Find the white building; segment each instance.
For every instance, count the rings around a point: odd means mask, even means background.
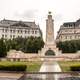
[[[17,21],[9,20],[3,19],[5,20],[1,20],[0,23],[0,38],[9,39],[20,37],[25,38],[32,36],[34,37],[38,37],[42,36],[42,33],[39,27],[39,25],[36,25],[35,22],[31,22]]]
[[[61,25],[59,30],[57,36],[56,40],[59,41],[73,40],[77,40],[80,39],[80,19],[75,22],[69,22],[65,23],[62,25]]]

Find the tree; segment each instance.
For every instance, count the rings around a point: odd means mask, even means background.
[[[72,40],[70,41],[59,42],[57,43],[57,47],[59,47],[60,51],[61,49],[63,53],[73,53],[78,52],[76,51],[80,49],[80,40],[76,41],[78,40]]]
[[[0,39],[0,57],[5,57],[7,54],[6,46],[4,40],[5,39]]]
[[[25,52],[25,53],[38,53],[38,50],[41,50],[42,47],[44,46],[44,42],[43,39],[41,37],[33,37],[32,36],[27,38],[21,38],[21,37],[15,38],[15,39],[9,39],[9,40],[1,40],[1,43],[0,43],[1,46],[0,46],[1,48],[6,48],[6,51],[9,51],[11,49],[19,50]],[[3,46],[2,45],[4,44],[4,41],[5,41],[5,45]],[[0,49],[3,50],[3,49]],[[2,53],[3,51],[1,53]],[[5,50],[4,50],[5,51]]]
[[[33,53],[38,53],[38,50],[42,50],[41,49],[44,45],[43,39],[40,37],[30,37],[26,40],[28,41],[25,43],[25,48],[24,52]],[[26,51],[25,52],[25,50],[26,50]]]

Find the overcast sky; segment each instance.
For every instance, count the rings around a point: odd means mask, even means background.
[[[16,20],[30,21],[34,21],[38,24],[39,24],[42,31],[43,31],[44,39],[45,37],[45,27],[46,29],[45,23],[46,25],[45,21],[47,17],[48,11],[51,11],[53,16],[54,22],[55,31],[55,35],[56,35],[58,30],[59,30],[61,24],[65,22],[75,21],[80,18],[80,0],[0,0],[0,20],[4,19],[5,17],[5,19]]]

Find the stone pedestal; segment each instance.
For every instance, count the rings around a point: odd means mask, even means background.
[[[43,49],[39,52],[40,56],[45,56],[45,54],[48,50],[52,50],[55,54],[55,56],[60,55],[58,54],[62,54],[61,53],[57,47],[56,46],[56,45],[47,44],[47,46],[45,43],[44,48],[41,48]]]

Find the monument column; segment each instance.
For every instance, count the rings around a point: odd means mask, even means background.
[[[48,18],[46,21],[46,43],[48,44],[52,44],[54,41],[54,25],[53,21],[54,21],[52,18],[51,12],[49,12],[48,15],[47,19]]]
[[[54,38],[54,20],[52,18],[51,12],[49,12],[47,17],[46,24],[46,41],[44,47],[45,48],[42,48],[41,52],[40,52],[43,57],[47,51],[50,50],[54,52],[56,56],[57,55],[59,54],[58,47],[57,49],[56,44]]]

